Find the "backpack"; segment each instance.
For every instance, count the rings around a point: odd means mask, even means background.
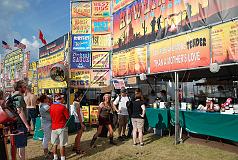
[[[129,98],[129,102],[128,100],[126,104],[127,108],[127,110],[130,117],[131,113],[132,115],[133,103],[130,97],[127,98]]]
[[[0,124],[6,124],[13,123],[17,121],[18,115],[16,106],[15,101],[17,101],[16,97],[21,95],[18,94],[13,96],[10,95],[7,100],[5,104],[5,108],[4,106],[0,108]]]

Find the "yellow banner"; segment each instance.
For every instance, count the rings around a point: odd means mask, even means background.
[[[109,70],[102,69],[100,70],[91,70],[91,86],[89,87],[94,88],[99,88],[106,87],[110,85],[110,74]]]
[[[89,70],[71,70],[71,79],[70,86],[74,88],[85,88],[89,86],[90,85],[91,71]]]
[[[93,35],[92,45],[92,49],[95,50],[110,50],[111,48],[111,42],[112,44],[111,39],[111,34],[105,34],[103,35]]]
[[[66,81],[62,82],[58,82],[51,80],[53,79],[47,78],[49,79],[39,79],[38,82],[38,88],[41,89],[57,88],[66,88],[67,86],[67,85]]]
[[[111,13],[110,12],[111,10],[110,5],[111,7],[110,1],[92,1],[92,16],[95,17],[110,17]]]
[[[91,15],[91,2],[73,2],[72,5],[71,9],[71,13],[73,18],[82,17],[90,17]]]
[[[92,52],[92,67],[95,68],[103,68],[101,69],[105,68],[109,68],[109,52]]]
[[[43,58],[39,60],[39,66],[37,67],[42,67],[57,63],[58,62],[64,61],[64,51],[61,51],[53,55]]]
[[[72,18],[72,34],[91,34],[91,18]]]
[[[216,26],[212,27],[211,32],[211,36],[212,54],[212,58],[213,62],[222,63],[226,63],[237,62],[238,60],[238,42],[237,44],[238,36],[238,22],[229,22]]]
[[[119,67],[119,58],[118,54],[113,54],[112,57],[112,76],[115,77],[119,75],[119,69],[118,71]]]

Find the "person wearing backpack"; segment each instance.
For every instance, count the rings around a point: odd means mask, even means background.
[[[25,148],[27,145],[27,132],[29,132],[31,131],[31,127],[29,125],[27,121],[26,114],[27,116],[26,105],[26,104],[24,100],[24,96],[23,96],[26,91],[27,85],[24,80],[19,80],[14,84],[14,88],[15,92],[13,93],[12,98],[14,99],[13,103],[17,110],[18,115],[16,125],[16,130],[24,133],[21,133],[15,136],[15,142],[18,153],[19,159],[21,160],[25,160]]]
[[[129,97],[127,95],[126,90],[127,89],[123,88],[121,90],[120,96],[117,97],[113,103],[114,107],[116,110],[118,114],[118,121],[119,125],[118,130],[118,139],[120,140],[124,140],[125,137],[126,139],[125,130],[126,132],[126,128],[128,121],[128,114],[127,105],[126,105],[129,100]],[[118,108],[115,107],[118,105]]]

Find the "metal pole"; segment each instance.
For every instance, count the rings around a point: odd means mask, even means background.
[[[179,109],[178,94],[178,87],[179,79],[178,74],[179,73],[175,72],[175,145],[179,143],[180,140],[179,139],[180,136],[179,131]]]

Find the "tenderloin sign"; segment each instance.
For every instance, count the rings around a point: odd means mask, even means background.
[[[50,71],[50,75],[51,79],[58,82],[62,82],[66,80],[68,76],[67,72],[68,73],[67,71],[66,73],[66,67],[64,65],[60,64],[57,64],[53,66]]]

